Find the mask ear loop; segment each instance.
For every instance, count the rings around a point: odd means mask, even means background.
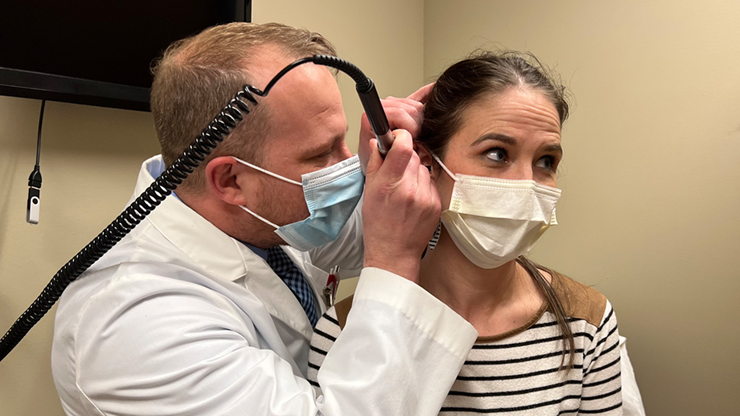
[[[442,223],[440,219],[440,221],[437,228],[432,238],[428,244],[429,251],[433,251],[438,243],[441,232]],[[432,153],[432,157],[436,160],[446,173],[450,176],[453,181],[457,181],[456,177],[441,161],[437,155],[433,154]]]
[[[233,156],[231,157],[236,160],[236,161],[251,168],[289,183],[297,185],[302,187],[302,183],[286,178],[280,175],[274,173]],[[280,228],[279,226],[273,223],[249,209],[245,206],[240,205],[239,207],[256,218],[269,225],[276,229],[276,230]]]
[[[236,157],[232,156],[233,159],[242,164],[276,178],[295,185],[302,186],[302,182],[295,181],[290,179],[274,173],[242,160]]]
[[[241,205],[239,207],[248,213],[265,223],[275,228],[275,229],[279,229],[280,227],[252,211],[246,207]]]
[[[453,174],[441,161],[436,155],[432,154],[432,156],[440,165],[447,174],[455,181],[457,181],[456,175]]]

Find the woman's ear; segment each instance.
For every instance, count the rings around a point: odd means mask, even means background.
[[[425,146],[414,140],[414,149],[418,155],[420,159],[420,163],[425,166],[427,166],[430,172],[432,179],[436,178],[435,177],[435,169],[433,169],[435,162],[431,155],[431,153],[427,150]]]
[[[206,166],[205,172],[206,178],[206,187],[207,193],[229,204],[236,205],[246,205],[246,195],[251,195],[250,190],[244,189],[245,184],[258,182],[246,179],[250,174],[249,169],[244,169],[233,157],[227,156],[213,158]]]

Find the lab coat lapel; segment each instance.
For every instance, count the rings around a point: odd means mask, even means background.
[[[309,254],[292,248],[288,246],[282,246],[284,250],[295,264],[299,265],[303,274],[312,290],[314,295],[317,300],[316,304],[318,308],[319,315],[322,315],[328,309],[327,300],[322,291],[326,285],[328,278],[327,272],[313,265]]]
[[[171,195],[161,203],[168,205],[168,215],[157,215],[157,209],[148,217],[149,222],[185,254],[196,263],[210,276],[216,276],[246,288],[258,298],[271,316],[281,321],[309,341],[313,332],[311,325],[302,307],[289,288],[272,270],[263,259],[251,251],[243,244],[227,235],[175,197]],[[154,180],[149,171],[156,171],[160,167],[151,165],[163,164],[161,157],[154,157],[145,162],[140,172],[136,188],[136,196],[144,191]]]
[[[303,308],[292,292],[279,276],[277,276],[265,261],[242,244],[241,252],[247,271],[243,284],[258,297],[263,300],[265,307],[273,317],[281,321],[310,341],[313,331],[311,324]]]

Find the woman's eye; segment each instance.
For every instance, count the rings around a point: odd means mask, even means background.
[[[497,162],[505,162],[506,158],[507,155],[505,150],[500,148],[495,148],[488,151],[487,150],[486,156],[488,159]]]
[[[544,156],[537,161],[535,166],[546,170],[551,171],[554,169],[554,161],[552,156]]]

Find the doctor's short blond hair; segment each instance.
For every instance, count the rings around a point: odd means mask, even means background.
[[[156,131],[165,164],[169,167],[245,84],[250,84],[249,67],[251,59],[261,59],[252,55],[257,47],[274,45],[280,51],[295,59],[316,54],[322,54],[336,56],[336,51],[329,41],[317,33],[276,23],[260,24],[238,22],[209,28],[196,35],[171,44],[151,69],[154,77],[151,93],[151,107]],[[179,188],[178,192],[198,193],[205,189],[204,168],[208,161],[217,156],[232,155],[256,164],[261,162],[263,143],[269,132],[270,120],[269,110],[258,104],[245,119],[188,178]]]

